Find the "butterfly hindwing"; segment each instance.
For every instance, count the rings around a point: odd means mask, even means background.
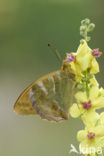
[[[68,114],[69,108],[72,102],[72,93],[74,84],[73,77],[72,75],[61,70],[60,70],[47,75],[43,77],[35,82],[29,87],[24,91],[17,101],[14,107],[15,111],[20,114],[38,114],[42,117],[40,118],[46,119],[51,121],[52,120],[58,122],[58,121],[68,119]]]

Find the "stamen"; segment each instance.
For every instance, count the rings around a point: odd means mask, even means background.
[[[90,133],[89,131],[87,136],[89,140],[93,140],[95,137],[95,133],[91,132]]]
[[[93,49],[92,51],[92,55],[96,57],[96,58],[101,56],[102,54],[103,53],[98,50],[100,49]]]
[[[70,53],[66,53],[67,56],[65,62],[67,63],[71,63],[69,62],[75,61],[75,55],[71,54],[73,53],[68,54]]]
[[[83,107],[83,108],[88,110],[91,109],[92,105],[90,100],[87,102],[81,102],[81,103]]]

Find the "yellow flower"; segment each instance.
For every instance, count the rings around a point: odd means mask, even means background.
[[[103,111],[100,115],[99,120],[99,122],[97,122],[101,125],[104,125],[104,113]]]
[[[98,126],[89,128],[85,128],[85,130],[80,130],[77,135],[77,138],[80,143],[80,150],[81,150],[83,154],[88,154],[95,155],[95,153],[97,153],[100,147],[100,149],[104,148],[102,147],[102,143],[104,143],[104,124],[103,126],[99,125]]]
[[[74,71],[76,75],[76,78],[79,79],[79,76],[80,78],[82,72],[87,70],[89,68],[91,73],[93,74],[97,74],[95,73],[99,72],[99,66],[96,60],[94,54],[93,56],[92,51],[88,46],[85,40],[84,40],[82,45],[82,42],[78,48],[77,52],[75,53],[67,54],[66,60],[64,60],[68,63],[70,63],[71,67]]]
[[[99,87],[99,83],[97,81],[94,75],[93,76],[90,80],[91,85],[94,85]]]
[[[100,119],[99,118],[98,112],[97,114],[95,111],[97,109],[99,109],[104,107],[104,91],[103,89],[99,89],[97,85],[95,85],[91,87],[89,93],[89,98],[87,98],[86,92],[81,92],[81,91],[77,93],[76,93],[75,97],[77,101],[77,103],[75,103],[71,106],[70,111],[71,116],[75,118],[80,117],[81,117],[86,126],[89,127],[92,125],[95,125],[96,124],[96,120]]]

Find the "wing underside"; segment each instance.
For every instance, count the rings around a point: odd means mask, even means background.
[[[61,120],[65,120],[68,119],[68,114],[69,108],[72,102],[72,94],[74,83],[73,78],[71,74],[68,74],[63,71],[60,70],[47,75],[36,81],[25,90],[20,96],[16,102],[14,106],[14,110],[19,114],[24,115],[34,114],[38,114],[40,115],[42,119],[52,120],[57,122]]]

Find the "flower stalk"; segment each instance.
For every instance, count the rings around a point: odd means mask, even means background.
[[[104,89],[99,87],[99,84],[96,79],[95,76],[99,71],[99,65],[97,61],[97,57],[98,59],[102,54],[103,53],[99,51],[99,49],[90,49],[87,43],[91,38],[88,34],[90,32],[95,28],[95,26],[92,22],[91,24],[89,19],[86,19],[82,21],[81,20],[80,33],[83,38],[78,48],[77,52],[73,52],[69,53],[66,54],[66,58],[64,62],[67,64],[70,64],[71,68],[74,72],[75,73],[76,85],[76,91],[77,91],[75,95],[76,102],[75,104],[74,102],[69,111],[71,116],[74,118],[81,118],[85,126],[84,130],[80,130],[77,134],[77,138],[82,148],[82,155],[85,156],[100,156],[104,154],[100,152],[104,152],[104,111],[100,114],[95,110],[99,109],[104,108]],[[101,151],[99,152],[97,151],[100,147]],[[86,146],[88,150],[86,151]],[[92,148],[95,150],[90,150]]]

